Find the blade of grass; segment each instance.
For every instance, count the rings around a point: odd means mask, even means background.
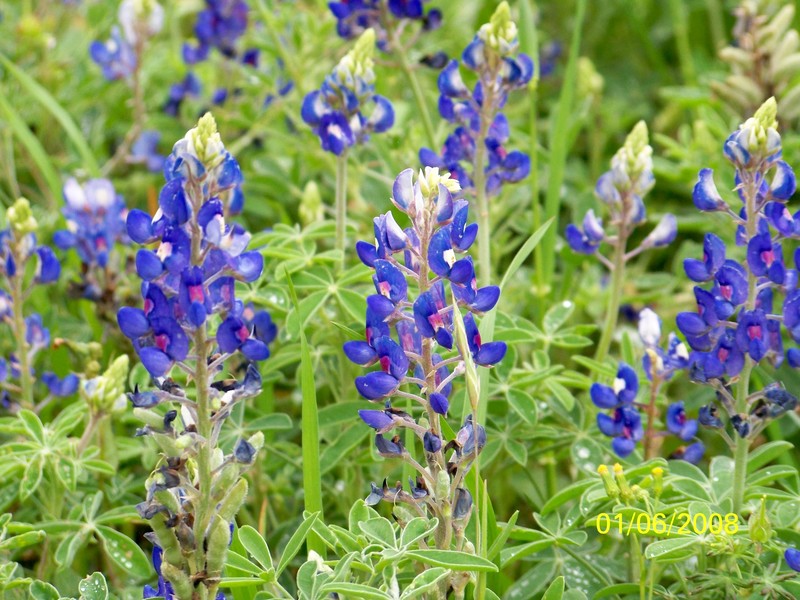
[[[47,153],[39,141],[27,126],[20,116],[8,102],[4,93],[0,93],[0,110],[10,129],[29,154],[36,165],[47,184],[51,198],[51,204],[61,195],[61,180]]]
[[[302,398],[302,436],[301,441],[303,461],[303,478],[305,509],[310,513],[317,513],[322,520],[323,509],[321,487],[320,451],[319,438],[319,422],[315,383],[313,362],[308,342],[302,324],[299,329],[301,362],[299,367]],[[307,542],[308,549],[316,551],[322,557],[326,556],[326,546],[316,533],[309,531]],[[290,294],[294,307],[299,312],[299,301],[290,275],[287,270],[286,277]]]
[[[529,185],[531,198],[532,216],[532,231],[538,230],[542,221],[542,207],[540,203],[540,184],[538,174],[539,151],[538,128],[538,85],[540,74],[540,65],[538,35],[535,23],[535,3],[531,0],[523,0],[520,4],[520,40],[521,50],[533,59],[534,67],[534,73],[528,86],[529,102],[529,148],[530,166]],[[542,252],[537,252],[534,256],[535,273],[542,272],[544,268]],[[543,290],[537,288],[535,294],[539,301],[539,312],[543,314],[546,294]]]
[[[541,253],[544,270],[537,273],[538,289],[544,295],[551,288],[555,267],[555,248],[562,188],[568,149],[568,132],[574,102],[578,73],[578,62],[582,32],[586,12],[587,0],[578,0],[574,28],[564,80],[558,103],[555,122],[549,137],[550,152],[549,163],[549,177],[545,200],[545,219],[554,219],[554,227],[549,230],[537,252]]]
[[[500,285],[501,292],[509,281],[537,246],[553,223],[552,217],[532,234],[517,252],[502,279]],[[487,415],[488,403],[489,369],[483,368],[479,370],[480,386],[480,396],[477,413],[478,423],[484,423]],[[493,339],[494,328],[497,311],[495,310],[488,313],[482,320],[479,327],[482,340],[489,341]],[[466,403],[462,420],[470,413],[470,408]]]
[[[100,169],[96,159],[86,140],[69,114],[46,89],[33,78],[21,69],[4,55],[0,52],[0,63],[22,86],[37,101],[58,121],[80,155],[83,165],[93,177],[99,177]]]

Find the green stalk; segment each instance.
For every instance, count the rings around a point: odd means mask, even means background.
[[[303,464],[303,481],[305,510],[311,513],[318,513],[321,520],[323,512],[323,507],[321,487],[321,475],[319,437],[319,422],[313,362],[309,345],[301,323],[299,335],[300,341],[301,362],[299,370],[302,398],[302,435],[301,440]],[[307,538],[308,549],[316,551],[320,556],[325,557],[327,548],[321,538],[312,531]],[[292,301],[299,315],[299,303],[291,277],[287,270],[286,275]]]
[[[17,274],[11,278],[12,288],[12,303],[14,334],[20,370],[20,384],[21,392],[20,403],[23,408],[32,409],[34,405],[33,388],[33,379],[30,372],[29,357],[29,346],[26,339],[26,325],[24,315],[24,306],[25,302],[23,285],[24,269],[24,262],[17,249],[17,242],[14,241],[14,260],[17,266]]]
[[[485,189],[486,185],[485,178],[485,141],[488,129],[488,123],[482,118],[481,128],[476,139],[476,149],[473,167],[474,181],[478,213],[477,217],[478,229],[478,279],[480,287],[491,284],[491,246],[489,214],[489,204]]]
[[[675,34],[677,51],[679,59],[679,64],[684,85],[694,85],[696,82],[695,70],[691,50],[691,42],[689,36],[686,14],[682,0],[670,0],[670,10]]]
[[[431,148],[435,151],[437,147],[435,131],[426,100],[422,89],[416,76],[415,70],[408,59],[408,50],[401,42],[397,28],[390,25],[388,26],[391,42],[391,47],[400,62],[400,66],[406,78],[414,96],[418,111],[423,123],[427,138],[427,142]],[[383,6],[382,10],[387,18],[383,19],[383,22],[390,24],[394,21]]]
[[[605,321],[595,356],[595,360],[602,361],[606,358],[616,326],[622,295],[622,289],[624,284],[625,268],[625,259],[626,235],[621,227],[619,237],[617,241],[614,254],[611,286],[609,299],[606,311]]]
[[[538,35],[535,25],[535,6],[532,0],[523,0],[520,5],[520,26],[521,32],[520,41],[522,50],[534,60],[534,73],[528,87],[529,99],[529,150],[530,166],[529,185],[531,198],[532,218],[532,232],[537,230],[541,227],[542,219],[542,208],[539,201],[540,189],[540,184],[538,176],[538,85],[540,74]],[[534,259],[535,273],[542,273],[544,269],[543,256],[541,252],[534,252]],[[544,302],[546,294],[543,289],[536,287],[536,295],[540,303],[539,310],[542,315],[545,309]]]
[[[559,99],[555,123],[549,138],[550,150],[548,183],[545,201],[545,220],[554,218],[554,225],[546,234],[541,245],[537,249],[544,268],[537,273],[539,291],[543,294],[551,288],[555,267],[555,247],[561,198],[561,193],[568,150],[570,119],[573,107],[578,74],[578,62],[582,31],[588,0],[577,0],[576,17],[568,61],[561,93]]]
[[[341,262],[342,269],[345,263],[346,230],[347,208],[347,150],[337,157],[336,170],[335,209],[336,231],[335,235],[336,249],[342,253]]]
[[[734,514],[739,514],[743,503],[748,461],[749,440],[737,434],[734,455],[734,472],[732,498]],[[746,235],[748,242],[756,233],[759,215],[756,211],[756,187],[752,177],[744,183],[747,220],[745,224]],[[750,355],[745,356],[745,365],[740,375],[736,390],[736,409],[739,414],[747,414],[747,398],[749,391],[750,378],[754,365]],[[751,271],[749,265],[745,264],[748,274],[748,295],[745,307],[746,312],[754,310],[756,302],[756,294],[757,278]]]
[[[416,76],[416,72],[412,67],[409,62],[404,48],[398,46],[398,50],[397,54],[400,60],[400,64],[411,88],[428,139],[428,143],[433,151],[437,148],[435,131],[423,91]]]

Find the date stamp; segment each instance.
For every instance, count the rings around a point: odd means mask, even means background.
[[[713,513],[709,516],[702,513],[692,515],[688,512],[678,513],[672,513],[668,518],[663,512],[652,515],[643,512],[626,521],[621,513],[613,515],[606,513],[600,513],[595,522],[598,533],[602,535],[615,531],[622,535],[629,535],[633,534],[662,536],[695,534],[700,535],[707,533],[718,535],[724,534],[733,535],[739,531],[739,516],[733,513],[723,515],[719,513]]]

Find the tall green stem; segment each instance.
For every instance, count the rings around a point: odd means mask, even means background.
[[[436,136],[431,117],[423,91],[416,76],[416,72],[409,63],[404,49],[400,49],[397,53],[400,59],[401,67],[407,79],[413,93],[417,107],[419,111],[430,147],[435,150],[437,147]]]
[[[23,285],[24,271],[24,262],[19,254],[15,252],[16,256],[14,257],[18,270],[15,276],[11,277],[13,290],[12,299],[14,332],[17,354],[19,361],[21,394],[20,403],[23,408],[31,409],[34,405],[33,388],[33,379],[30,372],[29,357],[29,345],[26,338],[26,326],[24,314],[24,306],[25,302]]]
[[[625,271],[625,262],[626,235],[621,228],[619,238],[616,243],[613,262],[613,267],[610,294],[603,328],[595,356],[595,360],[602,361],[606,358],[616,326],[623,290]]]
[[[335,200],[336,242],[336,249],[342,253],[341,263],[343,267],[345,263],[346,231],[347,209],[347,153],[345,150],[341,155],[337,157]]]
[[[742,508],[747,470],[749,439],[737,434],[734,455],[734,474],[732,498],[733,502],[733,512],[738,515]],[[745,225],[746,237],[748,241],[756,234],[759,215],[756,209],[757,195],[757,189],[754,176],[743,177],[747,219]],[[736,409],[739,414],[747,414],[747,400],[750,378],[754,365],[750,356],[746,354],[744,367],[740,375],[736,390]],[[756,303],[756,296],[757,278],[751,271],[749,264],[744,264],[748,274],[748,295],[745,306],[746,311],[754,310]]]
[[[401,42],[398,29],[389,25],[392,49],[400,62],[400,66],[406,78],[414,96],[417,107],[423,123],[427,138],[427,142],[435,151],[437,147],[435,131],[426,100],[422,89],[416,76],[415,70],[408,58],[408,50]],[[394,21],[390,18],[383,21],[390,24]]]

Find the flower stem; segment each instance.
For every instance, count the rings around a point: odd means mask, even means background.
[[[622,296],[622,288],[624,283],[625,269],[625,255],[626,237],[620,229],[620,235],[615,247],[610,295],[606,311],[606,317],[600,339],[595,356],[595,360],[602,361],[606,358],[617,323],[618,314]]]
[[[649,460],[654,457],[656,449],[656,439],[655,424],[657,409],[656,403],[660,381],[657,375],[653,371],[653,379],[651,383],[650,397],[646,412],[647,416],[647,428],[644,439],[644,452],[645,460]]]
[[[480,128],[475,141],[475,152],[473,166],[473,177],[477,207],[478,237],[478,280],[480,286],[490,285],[491,280],[491,259],[489,205],[486,190],[485,164],[486,160],[486,140],[489,128],[494,118],[492,107],[494,102],[493,95],[487,90],[481,111]]]
[[[15,276],[11,277],[12,289],[13,321],[17,355],[20,371],[20,405],[28,410],[34,406],[33,389],[33,379],[30,372],[29,355],[30,350],[26,337],[26,326],[23,307],[25,303],[23,284],[24,263],[21,256],[16,252],[15,260],[18,270]]]
[[[335,200],[336,240],[336,249],[342,253],[341,264],[343,268],[345,261],[346,231],[347,207],[347,153],[345,150],[337,159],[336,177]]]
[[[428,139],[428,143],[432,149],[436,150],[436,136],[429,110],[422,89],[416,76],[415,70],[408,59],[407,50],[400,42],[397,29],[391,29],[392,41],[392,45],[400,62],[400,66],[407,79],[415,99],[423,124]]]
[[[737,434],[734,455],[734,472],[732,496],[733,506],[733,513],[739,514],[743,505],[745,483],[747,471],[748,453],[750,440]],[[752,175],[748,178],[743,175],[747,219],[745,225],[746,236],[748,243],[756,234],[759,215],[756,209],[757,191],[756,177]],[[747,414],[747,398],[749,391],[750,378],[754,365],[749,355],[745,355],[745,364],[739,376],[736,397],[736,411],[740,414]],[[748,263],[744,263],[748,274],[748,294],[745,306],[745,311],[751,311],[755,308],[757,296],[757,278],[752,272]]]

